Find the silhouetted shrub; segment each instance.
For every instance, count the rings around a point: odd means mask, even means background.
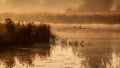
[[[5,22],[4,24],[0,24],[0,44],[2,45],[6,45],[7,48],[9,44],[10,45],[19,45],[19,44],[24,46],[24,45],[28,44],[43,43],[50,43],[50,38],[56,38],[52,36],[55,36],[52,34],[50,25],[46,24],[42,24],[36,25],[32,23],[25,24],[15,23],[9,18],[7,18],[6,17]]]

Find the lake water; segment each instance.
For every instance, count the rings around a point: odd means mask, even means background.
[[[47,45],[35,48],[24,48],[6,49],[0,49],[0,68],[120,68],[120,35],[119,28],[120,25],[102,25],[104,24],[99,25],[91,24],[93,25],[89,25],[71,24],[72,25],[66,24],[56,24],[52,25],[52,27],[53,32],[57,35],[57,38],[54,44]]]

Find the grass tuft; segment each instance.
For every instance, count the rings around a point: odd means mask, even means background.
[[[5,46],[12,45],[22,45],[40,43],[48,43],[46,44],[50,43],[50,39],[52,38],[52,39],[56,37],[52,34],[50,25],[46,24],[40,24],[36,25],[33,23],[29,23],[25,24],[17,23],[13,22],[10,18],[6,18],[5,21],[5,22],[3,25],[1,22],[0,27],[0,45],[7,45]]]

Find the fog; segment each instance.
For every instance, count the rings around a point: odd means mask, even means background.
[[[66,9],[66,13],[70,13],[77,12],[75,13],[86,12],[102,12],[115,11],[120,10],[120,0],[81,0],[82,4],[79,5],[78,8],[68,8]]]
[[[119,10],[120,8],[118,8],[120,4],[120,0],[0,0],[0,10],[1,10],[0,12],[54,12],[59,13],[63,12],[61,13],[68,12],[89,12],[93,11],[91,12],[95,11],[93,12],[100,11],[108,11],[115,10]]]
[[[79,6],[79,10],[82,11],[107,11],[111,9],[113,2],[113,0],[89,0],[91,1],[87,0],[83,0],[85,1],[83,5]]]
[[[36,11],[40,12],[38,11],[43,12],[64,12],[64,9],[70,7],[74,7],[79,5],[79,0],[1,0],[0,3],[0,10],[1,8],[4,13],[5,11],[8,12],[14,12],[12,11],[17,12],[28,12]]]

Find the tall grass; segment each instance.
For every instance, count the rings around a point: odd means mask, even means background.
[[[5,23],[4,24],[0,24],[0,45],[21,45],[26,44],[24,45],[28,44],[43,43],[50,43],[50,39],[51,37],[54,38],[56,37],[52,34],[50,25],[46,24],[40,24],[36,25],[33,23],[22,24],[20,23],[14,23],[10,18],[6,18],[5,21]]]

